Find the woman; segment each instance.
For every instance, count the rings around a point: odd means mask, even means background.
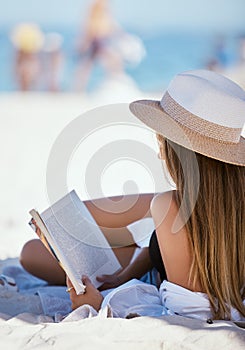
[[[122,33],[122,29],[113,17],[111,13],[108,0],[96,0],[92,2],[90,10],[86,17],[85,27],[83,29],[84,35],[77,45],[78,56],[79,60],[78,67],[76,71],[75,84],[77,89],[86,89],[89,82],[89,79],[94,65],[97,60],[101,62],[106,72],[110,74],[115,72],[119,73],[123,72],[123,65],[122,58],[116,47],[114,42],[118,35]]]
[[[11,36],[11,40],[15,49],[14,72],[14,77],[16,78],[17,88],[23,91],[34,90],[38,88],[39,86],[41,75],[41,59],[40,55],[44,42],[44,35],[39,26],[33,23],[19,23],[14,29]]]
[[[156,228],[151,239],[149,250],[144,250],[139,258],[140,264],[135,263],[126,268],[117,276],[104,277],[103,281],[111,283],[105,286],[114,286],[130,278],[139,276],[153,265],[157,268],[161,276],[162,303],[175,313],[186,315],[186,309],[192,310],[187,314],[197,318],[202,312],[203,308],[208,308],[213,319],[245,319],[245,242],[244,238],[245,186],[245,141],[241,134],[245,119],[245,92],[233,82],[213,72],[200,70],[187,72],[177,75],[171,82],[161,101],[137,101],[130,104],[130,109],[138,118],[157,132],[161,158],[165,159],[167,167],[176,185],[176,190],[155,196],[151,203],[151,212]],[[67,281],[73,308],[86,304],[91,305],[99,311],[103,298],[99,291],[93,287],[88,278],[84,276],[84,282],[87,286],[86,294],[77,296],[69,280]],[[140,198],[135,211],[130,210],[122,215],[122,226],[145,215],[152,195],[148,195],[145,199]],[[98,223],[103,226],[108,219],[104,218]]]

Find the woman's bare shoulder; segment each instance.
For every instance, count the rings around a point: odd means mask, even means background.
[[[151,203],[151,212],[155,225],[158,242],[161,254],[167,274],[168,280],[173,283],[175,283],[189,289],[193,289],[188,282],[191,263],[191,255],[185,225],[176,225],[180,228],[177,230],[174,229],[176,223],[179,219],[179,209],[176,198],[176,191],[171,191],[159,194],[154,197]]]
[[[176,198],[176,190],[171,190],[169,191],[163,192],[155,194],[152,200],[152,204],[159,203],[163,201],[166,201],[168,199]]]
[[[155,223],[156,227],[159,227],[162,223],[164,221],[169,221],[173,222],[177,215],[179,210],[176,198],[176,191],[169,191],[155,195],[151,202],[151,214]]]

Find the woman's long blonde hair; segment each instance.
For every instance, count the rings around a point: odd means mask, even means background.
[[[231,315],[230,310],[231,306],[237,310],[245,318],[245,307],[243,303],[245,296],[245,231],[244,227],[245,199],[245,167],[229,164],[194,153],[199,169],[199,189],[197,198],[193,198],[193,188],[197,174],[194,174],[191,162],[193,158],[193,152],[166,139],[158,133],[157,138],[168,169],[176,185],[178,205],[182,208],[182,216],[188,215],[190,208],[194,208],[186,224],[190,246],[193,254],[192,265],[189,278],[195,286],[197,279],[209,298],[210,304],[214,319],[230,319]]]

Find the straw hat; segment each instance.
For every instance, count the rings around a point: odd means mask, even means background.
[[[245,166],[245,139],[241,135],[245,120],[245,91],[235,83],[221,75],[211,71],[205,70],[194,70],[181,73],[175,76],[162,97],[161,101],[147,100],[141,100],[130,103],[130,109],[133,114],[144,123],[168,139],[182,146],[209,157],[225,162],[237,165]]]

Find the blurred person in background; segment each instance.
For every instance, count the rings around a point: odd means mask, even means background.
[[[244,89],[245,87],[245,35],[241,35],[239,38],[238,47],[238,61],[236,67],[234,67],[234,70],[233,75],[236,80]]]
[[[64,59],[64,55],[62,50],[63,38],[59,33],[55,32],[51,32],[46,34],[43,49],[43,56],[42,54],[43,62],[43,74],[44,82],[43,80],[44,89],[52,92],[56,92],[61,90],[61,84]]]
[[[214,44],[212,58],[211,56],[206,65],[206,68],[213,71],[219,72],[223,72],[227,67],[228,63],[228,59],[226,49],[226,44],[224,35],[220,35],[215,38],[215,42]]]
[[[79,61],[75,79],[75,88],[79,90],[85,90],[94,64],[98,60],[102,63],[106,71],[122,70],[122,60],[120,56],[112,46],[112,39],[116,33],[121,29],[118,24],[114,19],[109,8],[109,4],[108,0],[95,0],[91,5],[83,30],[84,32],[78,40],[77,45],[77,52]]]
[[[242,33],[242,35],[238,36],[236,40],[237,40],[237,51],[235,56],[236,56],[235,60],[228,66],[227,67],[223,67],[223,70],[220,70],[225,76],[233,80],[238,84],[244,89],[245,89],[245,37]]]
[[[144,54],[144,49],[140,39],[125,32],[113,17],[109,7],[109,0],[96,0],[92,2],[87,18],[86,22],[83,28],[83,35],[80,35],[77,42],[77,50],[78,65],[75,76],[75,90],[86,90],[93,67],[98,61],[102,64],[106,74],[106,78],[109,79],[120,78],[125,77],[124,66],[125,62],[131,61],[134,63],[140,61]]]
[[[43,46],[44,40],[44,36],[39,26],[33,23],[21,23],[16,26],[13,30],[11,34],[11,40],[13,44],[15,49],[14,68],[14,77],[16,81],[18,88],[22,91],[26,91],[36,89],[39,85],[41,69],[40,52]]]

